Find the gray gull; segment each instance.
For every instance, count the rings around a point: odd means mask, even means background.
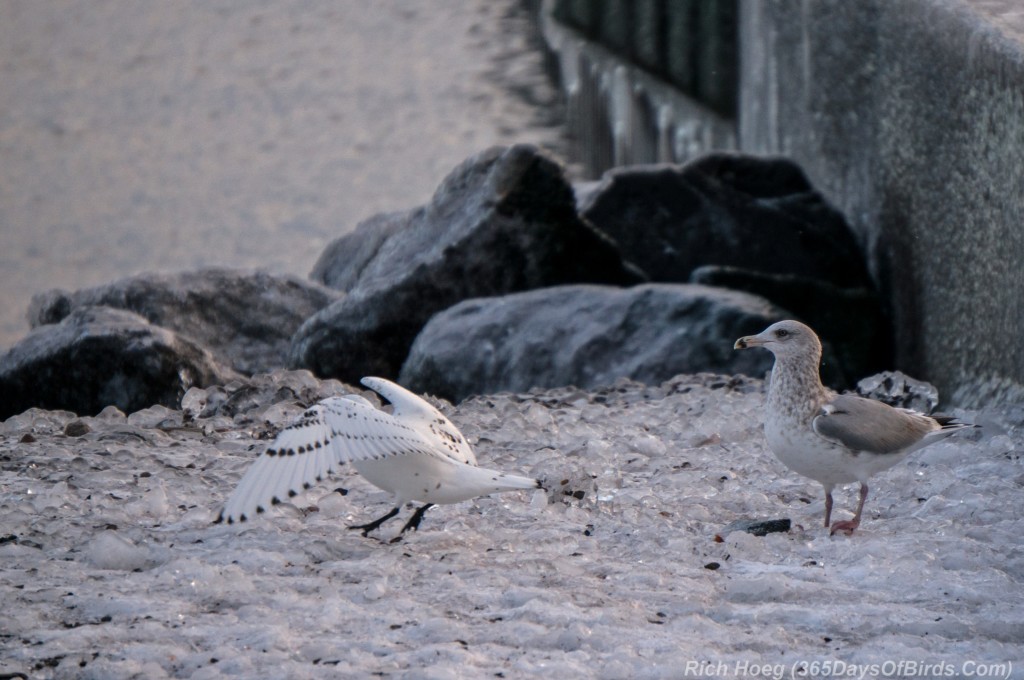
[[[541,488],[539,480],[478,468],[474,452],[462,433],[438,410],[417,395],[383,378],[365,377],[361,382],[383,396],[394,406],[391,414],[376,408],[359,394],[327,398],[306,410],[296,422],[283,429],[246,472],[216,521],[240,522],[318,482],[337,465],[348,462],[373,485],[393,494],[395,505],[387,514],[369,523],[349,528],[362,530],[364,536],[395,516],[407,501],[423,502],[401,530],[417,529],[425,511],[435,504],[449,504],[496,492]]]
[[[859,502],[853,519],[832,523],[830,533],[842,532],[851,533],[859,526],[868,491],[867,481],[871,476],[896,464],[912,452],[942,439],[956,431],[970,426],[942,416],[931,416],[854,395],[838,395],[821,384],[819,372],[822,350],[819,339],[811,328],[797,321],[788,320],[775,323],[759,334],[740,338],[734,345],[735,349],[762,347],[772,352],[776,358],[769,385],[764,431],[770,450],[789,468],[822,484],[825,491],[825,527],[829,527],[833,502],[832,491],[836,484],[860,482]]]

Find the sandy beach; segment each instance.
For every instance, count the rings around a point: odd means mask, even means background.
[[[464,158],[491,145],[526,141],[557,150],[561,132],[552,120],[555,91],[544,78],[540,55],[529,43],[527,12],[514,0],[439,0],[427,6],[392,0],[210,2],[105,0],[93,2],[6,0],[0,4],[0,280],[0,349],[8,347],[29,330],[24,315],[33,294],[51,288],[79,289],[143,271],[180,271],[211,264],[307,275],[325,244],[377,212],[405,209],[425,202],[445,175]]]

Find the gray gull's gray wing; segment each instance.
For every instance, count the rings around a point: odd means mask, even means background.
[[[853,395],[839,395],[823,406],[820,413],[812,419],[812,428],[818,435],[854,451],[878,454],[894,454],[914,449],[930,440],[928,435],[942,428],[937,421],[925,415],[904,409],[895,408],[881,402]]]

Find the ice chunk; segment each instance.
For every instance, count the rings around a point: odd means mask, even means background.
[[[296,420],[303,412],[306,409],[301,405],[292,401],[281,401],[270,406],[264,410],[261,416],[262,420],[278,428],[283,428]]]
[[[555,641],[555,646],[559,649],[568,652],[579,650],[590,639],[592,632],[590,628],[578,621],[571,624],[559,633]]]
[[[385,597],[389,591],[386,578],[377,579],[366,585],[362,592],[362,597],[365,602],[375,602]]]
[[[95,536],[84,550],[85,559],[91,565],[99,569],[129,571],[147,569],[155,565],[157,561],[151,551],[146,547],[138,545],[118,532],[110,530],[105,530]]]
[[[117,406],[112,405],[108,405],[95,416],[95,420],[110,423],[123,423],[127,417]]]
[[[341,489],[337,489],[330,493],[322,496],[317,500],[316,504],[322,516],[327,517],[336,517],[350,510],[352,506],[345,497],[347,490]]]
[[[155,405],[135,412],[129,415],[127,420],[130,425],[149,428],[172,427],[177,426],[181,424],[181,413],[161,405]]]
[[[164,518],[169,512],[171,507],[169,503],[166,491],[163,485],[158,483],[152,488],[145,492],[139,500],[127,505],[128,509],[131,514],[137,516],[144,516],[156,519]]]
[[[181,409],[183,416],[183,420],[195,420],[200,417],[207,405],[208,401],[207,390],[193,386],[186,391],[181,400]]]

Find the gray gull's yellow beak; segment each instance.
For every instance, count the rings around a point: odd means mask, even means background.
[[[746,349],[752,347],[764,346],[764,340],[759,336],[755,335],[753,336],[744,336],[735,341],[734,345],[734,349]]]

